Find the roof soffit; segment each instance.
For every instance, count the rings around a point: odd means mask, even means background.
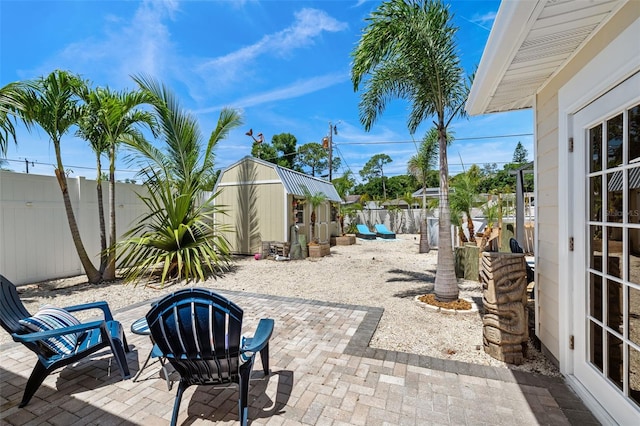
[[[605,0],[594,2],[579,0],[538,0],[536,1],[503,1],[501,5],[484,52],[466,107],[471,115],[527,108],[532,107],[535,94],[566,64],[595,33],[627,0]]]

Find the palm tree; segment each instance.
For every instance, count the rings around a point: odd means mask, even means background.
[[[370,128],[384,110],[388,101],[394,98],[406,99],[412,104],[408,120],[408,129],[413,134],[424,121],[432,117],[438,133],[440,184],[440,197],[438,266],[435,283],[436,299],[444,302],[457,300],[459,293],[455,272],[450,228],[451,222],[448,193],[447,129],[453,119],[465,115],[464,106],[469,90],[469,85],[457,55],[454,37],[457,30],[452,24],[452,16],[447,8],[440,0],[391,0],[383,2],[367,19],[369,23],[353,53],[352,80],[356,92],[363,83],[364,89],[360,103],[360,119],[366,130]]]
[[[146,124],[153,132],[155,124],[155,120],[152,113],[138,109],[140,105],[151,102],[151,98],[142,91],[128,91],[116,92],[106,88],[98,88],[94,90],[87,90],[82,94],[86,104],[84,109],[85,113],[81,119],[78,134],[89,141],[97,157],[98,176],[97,185],[100,221],[102,250],[100,270],[105,280],[113,280],[115,276],[115,256],[114,249],[116,242],[115,186],[115,164],[117,148],[122,139],[126,136],[134,138],[143,138],[137,127],[142,124]],[[101,185],[102,177],[100,158],[102,154],[107,154],[109,161],[109,209],[110,215],[109,238],[109,250],[105,252],[106,248],[105,227]]]
[[[206,178],[214,166],[214,149],[219,141],[225,138],[232,129],[243,124],[239,113],[230,109],[222,109],[216,128],[205,145],[195,118],[183,110],[175,97],[166,87],[151,79],[143,77],[133,78],[146,95],[151,97],[154,111],[157,117],[159,134],[166,145],[164,149],[158,149],[142,138],[136,138],[129,134],[123,138],[124,143],[135,150],[149,195],[139,195],[150,211],[140,219],[137,225],[126,233],[124,240],[118,243],[119,249],[117,256],[121,266],[125,267],[124,278],[128,281],[136,280],[141,274],[151,274],[160,265],[162,284],[168,278],[204,280],[207,273],[215,273],[224,271],[230,260],[230,248],[212,217],[221,210],[213,205],[214,194],[206,200],[201,200],[206,184]]]
[[[333,179],[332,183],[333,183],[336,190],[342,201],[346,201],[346,197],[355,186],[355,180],[353,177],[353,173],[351,170],[347,170],[341,177]],[[344,215],[343,211],[342,203],[338,204],[339,218],[341,236],[345,234],[344,226]]]
[[[88,141],[92,149],[96,156],[96,180],[97,204],[99,221],[101,250],[99,271],[102,275],[107,265],[108,256],[105,219],[102,186],[102,181],[105,176],[102,171],[101,156],[107,152],[107,144],[106,139],[98,121],[98,116],[100,113],[100,100],[97,95],[97,92],[87,90],[83,97],[86,103],[84,107],[84,113],[78,123],[78,128],[76,135]]]
[[[480,178],[480,170],[477,165],[473,165],[468,171],[455,176],[452,180],[452,186],[454,190],[451,195],[450,201],[452,214],[459,217],[463,214],[466,216],[469,235],[468,242],[475,242],[475,230],[471,214],[471,210],[478,202],[478,185]],[[461,219],[458,225],[461,226]]]
[[[124,137],[136,139],[144,138],[137,127],[144,123],[153,131],[155,127],[155,119],[152,113],[138,109],[140,105],[152,102],[152,97],[145,91],[129,91],[115,92],[107,89],[97,89],[97,95],[101,100],[101,105],[103,113],[98,115],[101,126],[103,130],[109,159],[109,211],[110,215],[109,238],[109,253],[106,267],[103,277],[106,281],[115,279],[115,255],[114,248],[116,244],[115,184],[115,164],[117,148]]]
[[[416,178],[422,185],[422,220],[420,224],[420,236],[419,253],[428,253],[430,249],[426,211],[426,198],[427,178],[428,172],[434,168],[437,162],[438,150],[438,140],[439,136],[436,128],[430,128],[417,148],[417,154],[413,156],[409,159],[407,167],[408,173]]]
[[[306,186],[304,186],[303,190],[305,201],[310,204],[311,210],[310,220],[311,232],[311,243],[318,243],[317,239],[315,236],[316,211],[321,204],[327,200],[327,197],[324,193],[318,192],[312,194]]]
[[[54,148],[56,159],[56,167],[55,172],[62,194],[72,238],[81,262],[90,283],[98,283],[101,279],[101,274],[93,265],[82,242],[68,192],[67,179],[61,156],[61,139],[69,131],[71,127],[77,124],[82,114],[79,95],[86,85],[79,77],[66,71],[56,70],[47,76],[30,81],[13,83],[4,87],[0,99],[0,129],[7,131],[15,139],[15,133],[11,133],[12,121],[17,119],[23,122],[29,132],[37,125],[48,135]]]
[[[12,138],[17,145],[17,142],[15,128],[16,119],[15,114],[20,108],[19,103],[15,98],[16,90],[18,87],[18,83],[10,83],[0,89],[0,154],[6,155],[8,142]]]

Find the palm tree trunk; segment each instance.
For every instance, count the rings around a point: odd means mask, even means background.
[[[107,265],[107,255],[106,250],[107,246],[106,235],[106,227],[105,222],[103,198],[100,154],[98,152],[97,157],[97,183],[96,187],[97,193],[98,209],[101,250],[99,271],[102,275]]]
[[[429,237],[428,232],[429,232],[428,227],[427,219],[425,216],[420,223],[420,234],[419,253],[429,253],[430,251]]]
[[[89,283],[98,283],[101,279],[101,275],[92,263],[86,251],[82,242],[77,224],[70,199],[67,184],[66,177],[62,169],[60,167],[55,170],[55,173],[62,192],[65,209],[71,234],[77,253],[87,276]],[[57,162],[61,165],[61,159]]]
[[[475,235],[475,228],[470,212],[467,212],[467,223],[469,234],[469,241],[474,243],[476,242]]]
[[[442,125],[438,125],[439,137],[440,180],[439,233],[438,252],[437,261],[438,267],[437,269],[434,290],[437,300],[443,302],[453,301],[459,298],[459,290],[455,273],[451,231],[451,214],[449,206],[448,188],[448,170],[446,129]]]
[[[110,147],[109,158],[110,156],[109,177],[109,202],[110,224],[109,246],[108,253],[107,265],[103,275],[104,280],[114,280],[116,275],[115,268],[115,255],[116,233],[115,195],[115,145],[112,143]]]
[[[381,170],[381,175],[383,190],[383,196],[384,200],[387,200],[386,191],[386,186],[384,177],[384,173],[382,169]]]

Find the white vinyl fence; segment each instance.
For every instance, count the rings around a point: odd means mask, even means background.
[[[72,240],[60,188],[55,177],[0,171],[0,273],[17,285],[70,276],[85,274]],[[99,266],[100,237],[97,201],[96,182],[82,177],[68,179],[69,192],[73,209],[84,245],[95,266]],[[116,183],[116,225],[118,237],[127,231],[135,221],[147,209],[135,193],[145,191],[144,186],[124,183]],[[107,231],[109,226],[108,197],[108,182],[103,182],[103,198]]]

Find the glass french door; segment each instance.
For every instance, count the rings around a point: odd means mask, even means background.
[[[586,205],[585,220],[576,220],[574,231],[579,240],[576,245],[579,249],[574,287],[576,296],[574,366],[575,376],[584,386],[615,418],[626,419],[640,417],[640,89],[640,75],[636,74],[573,116],[573,131],[579,145],[574,162],[577,172],[574,199],[577,205]]]
[[[588,261],[588,302],[587,323],[588,363],[608,382],[614,385],[626,397],[640,408],[640,104],[625,109],[587,129],[588,155],[589,220]]]

